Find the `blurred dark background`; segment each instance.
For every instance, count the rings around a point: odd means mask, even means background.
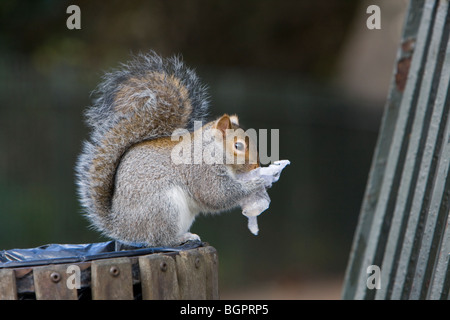
[[[98,83],[103,72],[117,66],[134,54],[152,49],[164,56],[181,54],[188,65],[195,68],[205,83],[210,87],[212,116],[236,112],[245,128],[280,129],[280,159],[289,159],[291,164],[269,192],[272,200],[270,208],[259,217],[260,235],[255,237],[247,230],[247,219],[237,210],[219,215],[198,217],[191,230],[218,249],[220,264],[220,287],[223,298],[338,298],[371,162],[407,3],[402,0],[358,1],[354,0],[300,1],[247,0],[211,1],[204,0],[99,1],[1,0],[0,5],[0,249],[33,247],[49,243],[81,243],[105,241],[98,233],[90,230],[77,201],[74,180],[74,166],[82,141],[89,135],[81,113],[90,103],[90,93]],[[366,7],[376,3],[381,7],[382,30],[366,29]],[[75,3],[81,8],[81,30],[68,30],[66,8]]]

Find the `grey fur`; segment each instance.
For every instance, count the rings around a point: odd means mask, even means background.
[[[194,71],[184,66],[179,57],[164,59],[151,52],[147,54],[138,56],[118,69],[106,74],[95,92],[94,104],[86,111],[87,124],[92,128],[90,139],[84,143],[82,152],[76,166],[76,174],[79,198],[88,218],[94,227],[109,237],[131,242],[143,242],[149,245],[172,245],[185,238],[191,223],[199,212],[216,212],[230,209],[238,205],[239,200],[263,186],[264,181],[253,181],[241,182],[236,180],[226,165],[183,165],[175,166],[170,159],[170,150],[153,147],[151,143],[141,145],[137,143],[171,135],[179,122],[177,117],[187,110],[183,100],[175,107],[169,103],[184,96],[180,93],[166,101],[159,90],[165,90],[165,78],[157,85],[143,81],[151,71],[176,78],[188,92],[188,101],[192,109],[187,121],[184,125],[187,130],[193,131],[194,121],[204,121],[208,106],[208,98],[205,87],[199,81]],[[119,94],[125,84],[129,86],[131,82],[134,87],[123,97]],[[116,111],[119,105],[126,106],[125,111]]]
[[[234,178],[225,164],[187,164],[175,165],[171,160],[171,149],[158,150],[149,145],[139,145],[130,149],[122,159],[116,174],[116,184],[121,188],[117,188],[113,198],[111,214],[107,217],[108,227],[111,231],[110,236],[128,241],[141,242],[153,245],[171,245],[179,243],[181,238],[187,233],[191,224],[199,213],[216,213],[228,210],[238,206],[241,200],[265,186],[262,179],[243,181]],[[173,198],[172,192],[175,188],[184,196]],[[184,204],[188,205],[188,210],[179,209]],[[203,141],[203,147],[208,142]],[[187,221],[185,225],[180,221]]]

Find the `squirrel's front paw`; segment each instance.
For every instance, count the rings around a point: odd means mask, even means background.
[[[250,180],[248,180],[244,182],[248,190],[255,190],[264,188],[266,185],[266,181],[262,178],[254,178]]]
[[[183,234],[177,239],[177,242],[181,244],[186,242],[189,241],[201,241],[200,237],[196,234],[188,232],[187,232]]]

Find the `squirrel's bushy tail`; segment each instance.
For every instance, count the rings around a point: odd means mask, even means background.
[[[178,57],[163,59],[153,52],[145,55],[141,54],[115,71],[105,74],[102,82],[94,92],[95,97],[93,105],[86,111],[87,124],[92,128],[90,139],[84,143],[83,150],[77,162],[76,169],[78,191],[81,203],[93,225],[102,230],[102,217],[109,215],[114,184],[115,171],[123,154],[133,145],[142,141],[171,135],[175,129],[180,128],[193,129],[194,121],[202,121],[207,112],[208,102],[206,88],[200,83],[194,71],[186,67]]]

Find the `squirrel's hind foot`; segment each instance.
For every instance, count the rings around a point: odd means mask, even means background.
[[[186,242],[189,241],[201,241],[200,237],[196,234],[188,232],[186,232],[177,238],[177,242],[181,244]]]

